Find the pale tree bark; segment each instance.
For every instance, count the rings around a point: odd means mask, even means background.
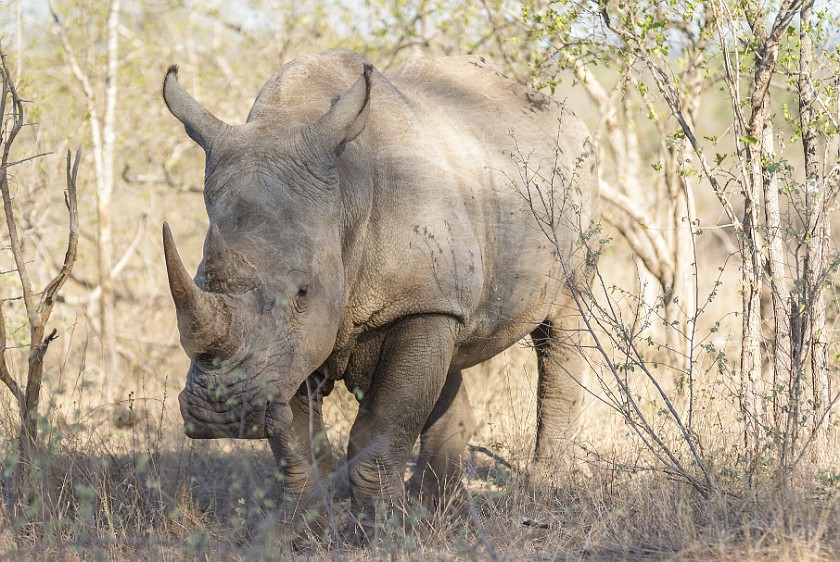
[[[744,175],[745,209],[745,224],[751,225],[744,246],[745,281],[743,302],[744,324],[744,348],[742,352],[742,377],[745,373],[750,379],[750,397],[752,416],[760,415],[763,410],[761,396],[766,390],[766,382],[762,376],[760,305],[763,273],[767,275],[770,285],[773,313],[773,386],[787,384],[791,375],[791,356],[790,339],[782,336],[790,330],[789,295],[783,235],[781,221],[777,172],[766,163],[773,161],[775,154],[770,99],[770,84],[775,70],[781,38],[798,9],[799,0],[784,0],[773,20],[772,27],[768,30],[763,5],[753,0],[746,5],[745,14],[757,44],[749,104],[750,114],[746,127],[746,141],[743,145],[747,169]],[[751,450],[759,446],[759,424],[753,424]],[[773,392],[774,427],[780,428],[779,408]],[[764,206],[764,223],[762,229],[756,228],[760,223],[759,211]],[[767,251],[767,260],[762,256]]]
[[[825,276],[829,269],[830,231],[829,211],[831,202],[837,194],[836,187],[824,180],[817,152],[815,124],[815,89],[812,80],[812,69],[814,62],[811,32],[813,0],[809,0],[800,11],[800,70],[798,80],[800,119],[805,170],[805,229],[804,254],[801,259],[801,272],[804,278],[795,303],[797,312],[801,307],[810,307],[811,315],[796,315],[792,333],[793,362],[797,373],[798,401],[803,399],[799,380],[810,367],[811,398],[814,404],[814,455],[821,459],[828,447],[828,430],[830,424],[831,389],[828,364],[828,329],[826,323],[826,304],[822,288],[825,284]],[[789,425],[795,427],[798,416]],[[840,152],[835,159],[840,162]]]
[[[110,0],[106,28],[106,47],[107,57],[104,81],[104,110],[100,110],[100,97],[78,60],[66,30],[52,2],[49,3],[56,30],[72,72],[82,90],[89,115],[96,181],[96,206],[98,223],[97,242],[98,270],[98,285],[95,290],[98,297],[98,320],[100,336],[100,364],[98,385],[101,398],[108,404],[115,398],[113,382],[121,379],[119,371],[119,356],[116,337],[115,307],[113,290],[114,266],[113,234],[110,211],[111,201],[115,180],[116,115],[118,87],[117,79],[119,59],[119,25],[121,10],[121,0]]]
[[[785,263],[780,229],[781,223],[779,206],[777,174],[765,165],[775,157],[772,121],[770,121],[771,103],[769,86],[773,75],[778,54],[778,36],[771,37],[766,27],[763,5],[750,1],[746,11],[746,16],[758,45],[755,60],[750,106],[751,110],[746,132],[750,140],[745,145],[747,169],[746,181],[752,202],[759,206],[762,194],[765,217],[763,232],[757,234],[765,236],[764,244],[754,244],[752,248],[759,250],[753,261],[761,260],[762,251],[766,248],[768,255],[765,270],[770,283],[774,322],[773,335],[785,334],[788,324],[786,320],[789,297],[785,280]],[[782,337],[775,337],[773,372],[773,387],[779,384],[790,374],[790,353],[789,340]],[[761,285],[749,293],[751,298],[749,305],[754,307],[760,298]],[[778,405],[774,399],[774,418],[778,427]],[[761,361],[757,363],[760,374]]]
[[[747,124],[741,104],[742,96],[741,90],[743,78],[740,71],[741,63],[738,48],[731,49],[727,30],[737,30],[736,21],[726,2],[718,0],[712,4],[715,15],[716,28],[723,66],[723,80],[728,90],[732,112],[734,134],[739,165],[739,184],[744,202],[743,219],[734,219],[734,209],[729,211],[730,220],[737,225],[736,231],[741,262],[741,279],[742,329],[738,399],[743,428],[743,445],[746,451],[752,451],[759,426],[754,418],[758,404],[756,389],[762,377],[760,296],[762,283],[761,244],[762,239],[757,230],[759,212],[758,207],[759,194],[756,187],[749,181],[740,157],[746,152]],[[719,200],[725,205],[728,201],[720,188],[715,188]],[[715,186],[716,181],[708,170],[706,174]]]
[[[821,427],[832,399],[828,380],[825,306],[821,292],[829,271],[829,224],[825,206],[836,196],[820,178],[820,168],[816,153],[813,104],[815,98],[811,75],[813,60],[809,20],[812,1],[784,0],[773,18],[768,19],[763,6],[756,2],[747,4],[744,14],[754,36],[755,50],[748,119],[740,110],[737,67],[727,66],[726,78],[732,99],[736,133],[745,162],[739,180],[745,196],[745,235],[742,240],[743,278],[744,346],[742,352],[742,407],[748,432],[748,449],[757,460],[762,438],[759,433],[759,421],[774,429],[780,446],[779,475],[786,483],[789,471],[808,448],[808,441],[800,442],[803,415],[813,416],[813,424],[808,440],[815,440],[817,455],[821,446]],[[791,222],[783,219],[780,198],[779,164],[776,159],[769,89],[774,74],[781,41],[796,13],[800,13],[800,52],[799,101],[805,169],[804,201],[790,200],[790,209],[800,212],[804,222],[796,246],[791,254],[784,232]],[[765,274],[769,287],[769,299],[773,307],[764,314],[772,317],[772,331],[768,336],[772,377],[762,378],[761,343],[761,290]],[[811,373],[812,396],[804,396],[804,385],[808,369]],[[730,64],[724,35],[720,32],[725,65]],[[765,415],[768,404],[772,404],[772,415],[762,420],[752,419]],[[717,7],[724,12],[727,3],[719,2]],[[732,16],[728,13],[731,29],[736,29]],[[813,412],[806,409],[810,400],[814,405]],[[764,212],[763,223],[758,213],[762,208]],[[765,326],[771,325],[771,318],[766,318]]]
[[[790,375],[790,338],[778,337],[789,330],[789,294],[783,235],[781,220],[777,174],[770,164],[775,155],[769,88],[775,69],[781,37],[794,15],[798,0],[785,0],[773,19],[772,26],[768,31],[763,6],[754,0],[746,4],[744,13],[756,43],[749,101],[749,117],[745,116],[741,107],[739,60],[733,65],[729,57],[737,57],[737,49],[730,51],[724,25],[717,25],[725,70],[724,79],[729,89],[732,105],[738,155],[743,155],[739,181],[744,199],[743,233],[738,242],[742,259],[742,333],[740,401],[744,427],[745,448],[757,459],[761,427],[767,383],[778,385]],[[774,354],[772,382],[763,378],[761,296],[766,274],[770,284],[773,313]],[[733,31],[738,28],[726,2],[717,2],[714,9]],[[774,421],[778,421],[778,404],[774,401]]]
[[[762,181],[759,156],[752,147],[759,143],[756,136],[747,136],[759,126],[763,129],[764,105],[763,96],[767,88],[759,88],[753,83],[753,97],[761,96],[758,108],[753,107],[751,122],[747,124],[740,105],[741,98],[738,89],[741,78],[738,63],[733,67],[727,67],[725,78],[729,84],[737,131],[737,153],[744,156],[746,164],[741,167],[740,184],[744,200],[743,233],[739,240],[741,264],[742,316],[742,340],[741,344],[739,401],[744,428],[744,449],[750,453],[754,451],[759,435],[759,421],[755,418],[761,406],[759,396],[762,377],[761,330],[761,307],[760,302],[763,280],[763,238],[760,232],[760,202]],[[735,22],[725,3],[719,2],[720,10],[727,13],[730,27],[736,29]],[[728,40],[721,34],[722,44]],[[762,61],[757,56],[757,65]],[[765,77],[769,81],[770,73]]]
[[[117,77],[118,69],[119,25],[121,4],[120,0],[111,0],[107,22],[107,68],[105,78],[105,109],[103,131],[103,172],[101,180],[97,182],[97,212],[99,231],[98,245],[100,296],[100,320],[102,344],[102,368],[100,372],[100,381],[105,392],[105,398],[110,403],[113,399],[113,382],[121,380],[119,372],[119,359],[116,336],[114,295],[112,283],[113,257],[113,238],[110,211],[114,180],[116,129],[116,111],[118,86]]]

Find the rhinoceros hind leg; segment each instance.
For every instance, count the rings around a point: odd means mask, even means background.
[[[442,508],[460,491],[461,479],[461,458],[476,426],[474,415],[460,371],[454,371],[449,373],[440,397],[426,422],[420,437],[420,451],[417,465],[408,486],[411,495],[429,509]]]
[[[581,380],[585,365],[579,349],[580,317],[572,302],[568,302],[554,317],[547,319],[530,334],[537,353],[539,375],[537,393],[537,432],[535,454],[535,461],[540,462],[572,453],[568,446],[578,431],[583,401],[583,391]]]

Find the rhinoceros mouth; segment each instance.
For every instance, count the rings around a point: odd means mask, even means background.
[[[194,439],[213,439],[226,438],[249,439],[263,439],[276,436],[292,423],[292,414],[290,406],[284,402],[270,402],[264,399],[249,402],[238,406],[226,407],[221,404],[210,406],[185,389],[179,394],[179,405],[184,424],[184,431],[187,436]]]

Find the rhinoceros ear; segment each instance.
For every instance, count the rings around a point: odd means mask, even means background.
[[[373,66],[365,62],[362,76],[340,97],[327,114],[311,125],[323,146],[329,150],[334,150],[356,138],[364,129],[367,121],[371,88],[371,77]]]
[[[171,65],[168,70],[164,80],[162,92],[165,103],[172,114],[183,124],[188,135],[207,152],[212,144],[213,139],[232,127],[214,116],[186,92],[181,87],[178,81],[178,65]]]

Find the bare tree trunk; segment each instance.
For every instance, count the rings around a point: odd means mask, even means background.
[[[813,4],[813,0],[804,4],[800,12],[800,70],[798,84],[800,119],[805,167],[805,217],[806,249],[802,269],[803,281],[797,310],[803,305],[811,309],[810,317],[799,323],[795,332],[798,337],[793,341],[794,351],[794,363],[798,371],[804,374],[806,367],[810,367],[811,374],[812,396],[814,404],[814,453],[818,458],[823,456],[828,445],[828,431],[830,420],[827,410],[830,406],[831,392],[828,370],[828,344],[825,301],[822,289],[825,275],[829,266],[830,224],[827,214],[827,198],[833,198],[829,184],[823,184],[817,152],[814,125],[814,101],[816,97],[812,81],[813,49],[811,35],[811,21]],[[810,341],[810,355],[806,344]]]
[[[773,317],[773,392],[774,426],[782,429],[781,406],[776,398],[778,394],[775,390],[784,385],[793,390],[796,385],[796,373],[792,370],[791,355],[791,341],[787,334],[791,332],[790,297],[786,276],[787,272],[780,208],[778,178],[774,167],[755,164],[760,167],[764,201],[766,244],[768,255],[766,263],[766,273],[770,282]],[[775,151],[772,126],[768,119],[763,128],[760,143],[761,161],[774,163]],[[766,103],[769,108],[769,94]]]
[[[760,324],[760,296],[762,279],[761,252],[754,237],[755,217],[757,205],[748,194],[745,198],[744,233],[743,238],[740,242],[740,251],[742,258],[742,346],[740,362],[740,370],[741,376],[739,394],[740,407],[744,426],[744,445],[746,451],[753,453],[758,425],[752,416],[757,415],[757,387],[761,379]]]
[[[111,0],[107,24],[107,67],[105,79],[105,109],[103,125],[102,146],[97,148],[102,151],[102,173],[97,183],[98,251],[98,267],[100,291],[100,322],[102,359],[100,365],[100,384],[107,402],[111,402],[114,398],[113,382],[120,380],[115,321],[115,309],[112,282],[113,258],[114,251],[110,213],[111,200],[114,184],[114,152],[116,136],[115,118],[117,93],[118,47],[118,29],[120,17],[121,0]]]
[[[790,377],[790,339],[779,336],[789,330],[789,293],[785,278],[785,262],[780,217],[776,172],[764,165],[774,157],[769,87],[775,69],[781,37],[795,13],[796,0],[785,0],[772,22],[772,28],[768,31],[764,6],[754,0],[745,5],[745,14],[757,44],[750,100],[750,114],[743,143],[746,160],[746,168],[743,178],[745,202],[745,236],[742,242],[743,254],[743,315],[742,383],[751,411],[746,417],[762,415],[763,409],[760,397],[766,389],[762,375],[760,298],[765,264],[772,291],[775,343],[773,373],[773,386]],[[755,440],[747,449],[755,452],[758,445],[757,420],[752,420],[753,425],[747,425],[747,436],[751,431]],[[760,228],[759,210],[762,205],[762,195],[766,223]],[[766,248],[768,255],[766,265],[762,254]],[[778,413],[778,406],[774,400],[774,413]]]
[[[769,90],[776,65],[781,39],[801,4],[800,0],[783,0],[769,30],[763,5],[753,0],[748,3],[745,14],[757,44],[750,100],[751,113],[746,127],[745,148],[747,170],[744,176],[747,208],[752,220],[750,239],[752,272],[755,281],[760,279],[763,264],[770,282],[773,316],[773,390],[772,394],[773,416],[773,427],[778,431],[783,431],[782,446],[789,449],[792,435],[786,428],[781,416],[782,406],[792,402],[797,407],[796,389],[798,384],[797,374],[791,362],[791,337],[786,337],[792,330],[785,250],[781,220],[778,184]],[[744,306],[760,314],[760,282],[750,286],[750,293],[744,295]],[[766,391],[766,381],[761,379],[761,356],[752,356],[751,371],[763,385],[758,388],[759,396]],[[765,222],[761,230],[756,229],[759,194],[763,196]],[[781,394],[787,403],[779,404],[777,389],[786,387],[788,391]],[[756,402],[753,415],[763,415],[763,405]],[[767,250],[766,263],[762,257],[762,250]],[[752,325],[751,329],[760,330],[761,325]],[[756,330],[750,337],[761,336]],[[751,345],[756,346],[759,342],[751,339]],[[758,438],[751,449],[759,445]],[[766,235],[766,242],[760,239]],[[743,353],[747,354],[746,345]]]

